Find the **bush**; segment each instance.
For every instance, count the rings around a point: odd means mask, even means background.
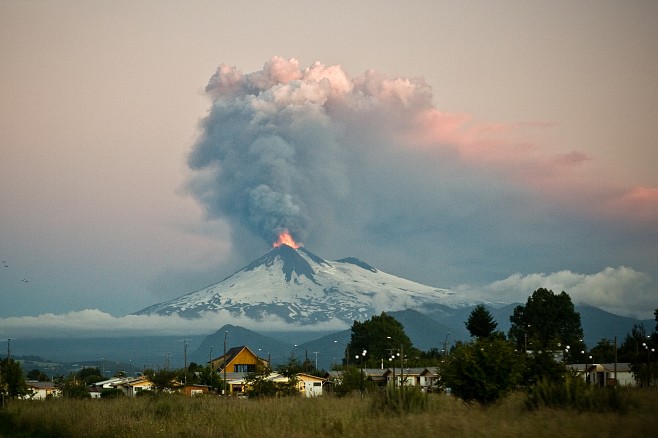
[[[515,350],[511,343],[500,337],[492,337],[479,339],[471,343],[457,345],[451,353],[448,361],[442,365],[441,375],[443,384],[451,389],[453,394],[459,397],[468,403],[474,401],[483,404],[490,404],[497,401],[515,388],[521,379],[523,367],[523,360]]]
[[[116,398],[125,396],[124,392],[121,389],[117,388],[113,388],[111,389],[105,389],[100,393],[100,397],[109,399],[110,398]]]
[[[563,382],[556,382],[544,380],[530,388],[525,404],[527,409],[534,410],[544,407],[567,409],[572,409],[582,412],[594,411],[598,412],[611,411],[626,413],[629,407],[629,400],[628,393],[622,389],[611,387],[602,388],[588,385],[579,378],[568,375]]]
[[[374,411],[384,414],[392,414],[401,415],[407,413],[415,413],[422,412],[428,409],[429,405],[428,396],[419,389],[412,387],[408,387],[394,388],[388,385],[384,390],[374,396],[372,407]]]

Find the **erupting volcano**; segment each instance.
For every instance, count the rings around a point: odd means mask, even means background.
[[[277,248],[282,245],[287,245],[292,248],[297,249],[304,245],[301,243],[297,243],[287,229],[284,229],[279,235],[277,241],[272,243],[273,248]]]

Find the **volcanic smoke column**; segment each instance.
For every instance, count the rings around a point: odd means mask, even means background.
[[[189,157],[189,165],[195,171],[189,182],[190,189],[206,206],[211,217],[227,218],[233,226],[244,228],[270,243],[279,241],[279,236],[287,232],[292,242],[305,241],[308,235],[328,231],[325,225],[335,223],[338,217],[343,218],[354,199],[354,190],[364,186],[361,182],[353,180],[354,175],[374,175],[373,169],[362,171],[373,162],[372,151],[387,147],[383,126],[394,126],[409,118],[409,108],[431,107],[431,93],[421,80],[388,80],[371,71],[355,79],[349,78],[340,66],[327,66],[317,63],[302,71],[297,60],[274,57],[266,63],[261,71],[243,75],[237,68],[221,64],[205,89],[213,101],[208,116],[201,122],[202,132]]]

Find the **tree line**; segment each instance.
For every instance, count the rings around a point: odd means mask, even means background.
[[[425,351],[415,348],[400,322],[384,312],[363,322],[353,321],[350,341],[346,346],[346,359],[334,369],[342,371],[342,378],[334,391],[339,395],[364,390],[369,384],[360,369],[381,367],[383,360],[387,368],[420,367],[438,367],[440,379],[438,390],[449,390],[469,402],[492,403],[517,387],[531,387],[540,383],[558,383],[566,381],[566,363],[597,363],[628,362],[639,385],[649,386],[654,376],[658,377],[654,353],[658,343],[658,307],[654,312],[656,327],[649,333],[643,325],[635,325],[618,348],[612,339],[602,339],[590,350],[584,343],[580,316],[566,292],[557,293],[540,287],[529,296],[525,304],[516,306],[510,318],[511,325],[507,334],[497,330],[498,324],[484,305],[477,305],[464,323],[472,338],[470,342],[456,342],[448,352],[435,348]],[[323,376],[325,371],[315,369],[312,361],[299,362],[292,354],[287,363],[278,366],[276,370],[290,379],[285,383],[273,383],[267,378],[273,370],[260,364],[247,377],[247,388],[251,396],[297,395],[295,375],[302,372]],[[210,368],[193,363],[183,369],[147,369],[144,373],[160,393],[183,383],[207,385],[214,392],[220,393],[225,386],[220,374]],[[0,361],[0,396],[4,399],[27,395],[26,377],[31,380],[48,380],[47,376],[38,370],[32,370],[25,375],[18,361],[8,357]],[[65,377],[59,376],[56,382],[66,397],[89,397],[88,385],[105,379],[98,368],[84,368]],[[118,391],[106,391],[105,396],[119,396]]]

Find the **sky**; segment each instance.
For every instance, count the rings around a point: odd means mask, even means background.
[[[312,252],[328,260],[354,256],[390,274],[493,301],[522,302],[539,286],[568,292],[576,303],[590,304],[622,315],[650,318],[658,304],[658,32],[658,3],[651,1],[418,1],[400,2],[216,1],[1,1],[0,6],[0,305],[0,337],[55,321],[58,327],[80,327],[88,320],[104,326],[161,327],[162,323],[134,322],[127,314],[218,282],[269,250],[276,234],[286,228]]]

